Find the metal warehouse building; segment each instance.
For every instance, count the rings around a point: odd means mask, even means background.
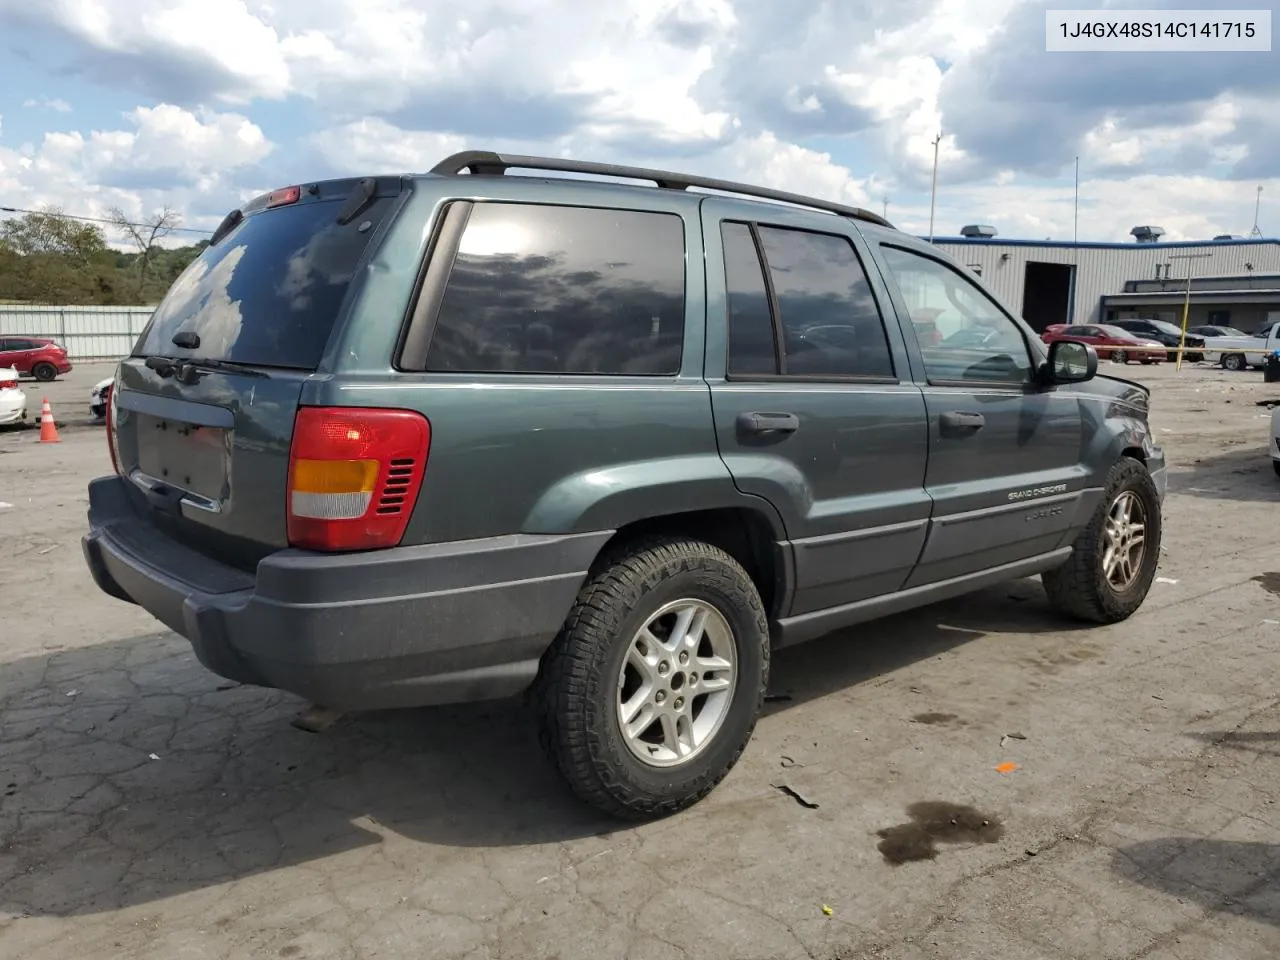
[[[1138,317],[1165,319],[1180,325],[1189,271],[1193,277],[1189,326],[1208,324],[1227,325],[1251,332],[1280,317],[1280,240],[1226,238],[1189,242],[1158,242],[1159,228],[1135,228],[1133,243],[1081,243],[996,239],[991,227],[965,227],[960,237],[934,239],[935,245],[976,273],[1007,306],[1018,311],[1037,332],[1054,323],[1105,323],[1111,320]]]

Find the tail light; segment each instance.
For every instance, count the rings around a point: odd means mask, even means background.
[[[117,474],[121,474],[119,459],[118,440],[116,428],[116,408],[114,384],[110,384],[104,391],[104,398],[106,410],[106,435],[113,469]]]
[[[0,390],[16,389],[19,381],[11,379],[7,379],[5,380],[0,380]]]
[[[324,551],[360,550],[390,547],[400,543],[422,484],[430,443],[430,424],[421,414],[405,410],[346,407],[300,407],[296,416],[289,465],[287,528],[289,544],[296,547]]]

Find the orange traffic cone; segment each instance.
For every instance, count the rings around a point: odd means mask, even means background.
[[[45,397],[42,401],[39,443],[56,443],[61,441],[53,417],[49,401]]]

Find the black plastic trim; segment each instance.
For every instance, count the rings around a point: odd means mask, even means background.
[[[421,373],[426,371],[426,360],[446,285],[453,269],[461,239],[468,223],[473,202],[464,200],[450,200],[439,213],[433,233],[427,245],[416,283],[394,364],[398,371]]]

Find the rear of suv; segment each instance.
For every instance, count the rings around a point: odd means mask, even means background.
[[[527,694],[547,753],[580,797],[616,817],[666,815],[698,801],[728,773],[747,744],[763,701],[772,649],[1008,579],[1040,574],[1053,605],[1078,619],[1111,624],[1134,614],[1147,594],[1158,560],[1166,466],[1147,425],[1148,393],[1141,385],[1097,375],[1097,355],[1084,343],[1041,344],[1032,331],[946,256],[865,211],[751,186],[636,168],[471,152],[448,158],[427,175],[323,182],[278,190],[232,212],[159,306],[109,392],[107,427],[115,475],[92,481],[84,556],[101,590],[142,607],[189,640],[203,665],[232,681],[280,688],[338,710],[407,707]],[[922,344],[915,331],[923,320],[939,333]],[[510,176],[511,169],[555,171],[559,176]],[[590,181],[594,174],[658,185]]]

